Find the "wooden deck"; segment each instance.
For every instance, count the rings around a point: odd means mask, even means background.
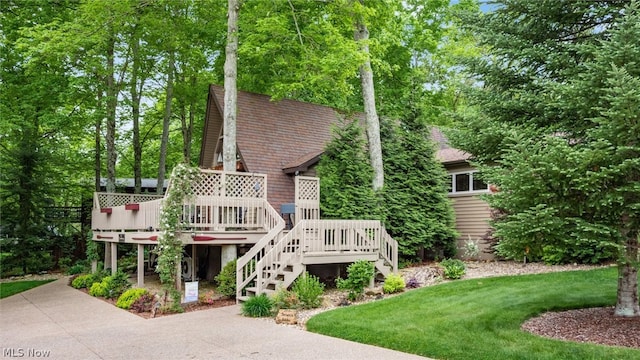
[[[266,196],[266,175],[202,170],[200,178],[192,184],[196,196],[184,202],[182,218],[183,229],[178,234],[185,246],[191,244],[218,245],[254,245],[237,261],[237,299],[242,300],[251,295],[272,291],[278,286],[289,286],[310,264],[348,263],[360,260],[373,261],[378,271],[384,274],[397,270],[397,244],[388,234],[380,222],[371,220],[319,220],[319,184],[316,178],[296,177],[296,207],[295,226],[286,232],[283,217],[268,203]],[[93,240],[113,244],[112,248],[118,243],[138,244],[139,254],[141,246],[157,244],[161,228],[159,221],[163,197],[153,195],[95,193],[92,217]]]

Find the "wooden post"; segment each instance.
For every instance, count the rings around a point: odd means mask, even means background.
[[[105,249],[105,255],[103,267],[103,270],[105,270],[109,268],[111,261],[111,248],[110,243],[105,241],[104,243]]]
[[[137,286],[140,288],[144,287],[144,245],[142,244],[138,244],[137,247]]]
[[[115,275],[117,271],[117,258],[118,252],[117,247],[118,243],[116,242],[111,242],[111,275]]]

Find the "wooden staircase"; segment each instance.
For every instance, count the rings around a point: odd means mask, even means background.
[[[246,254],[237,261],[237,301],[245,301],[250,297],[264,293],[271,294],[281,287],[288,288],[306,269],[306,265],[348,263],[364,260],[373,262],[378,272],[385,275],[397,270],[397,244],[388,234],[379,221],[369,220],[302,220],[286,234],[282,233],[273,239],[264,239],[259,242]]]

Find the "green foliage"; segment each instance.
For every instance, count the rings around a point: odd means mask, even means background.
[[[359,260],[348,266],[347,271],[348,275],[346,279],[338,278],[336,282],[338,289],[349,290],[348,297],[351,301],[356,300],[362,296],[365,288],[369,285],[375,274],[375,268],[372,262],[363,260]]]
[[[80,275],[75,278],[72,282],[71,285],[72,287],[77,289],[86,288],[90,288],[95,281],[100,282],[100,280],[96,280],[96,278],[94,274],[83,274],[85,275]]]
[[[107,286],[108,285],[104,282],[94,282],[89,289],[89,295],[96,297],[106,297],[108,293]]]
[[[181,219],[184,201],[193,195],[193,191],[191,187],[192,182],[196,179],[199,174],[199,169],[184,164],[180,164],[174,168],[171,179],[172,183],[170,188],[164,199],[159,221],[162,230],[158,240],[158,245],[156,249],[158,256],[158,261],[156,271],[159,275],[165,292],[171,296],[173,302],[172,309],[178,311],[181,295],[176,289],[176,283],[181,280],[176,278],[176,269],[182,260],[183,245],[177,234],[182,230]]]
[[[373,173],[365,149],[365,141],[363,137],[362,130],[356,121],[345,122],[340,128],[333,128],[334,137],[326,147],[317,169],[317,174],[321,179],[320,204],[323,218],[348,219],[381,219],[382,211],[377,204],[377,199],[372,189]]]
[[[91,269],[82,262],[77,262],[77,263],[71,266],[67,269],[66,274],[71,275],[75,275],[83,273]]]
[[[622,263],[636,263],[640,217],[637,204],[640,197],[640,130],[637,110],[640,105],[640,69],[637,63],[627,61],[640,55],[637,40],[640,36],[638,2],[610,2],[594,11],[589,3],[574,3],[570,11],[561,1],[548,6],[531,6],[526,0],[516,0],[485,17],[472,19],[466,23],[478,32],[481,43],[491,49],[491,56],[469,63],[469,69],[484,86],[469,91],[477,111],[464,114],[464,130],[452,138],[456,146],[474,155],[487,182],[497,185],[499,192],[484,199],[502,214],[493,221],[499,243],[495,249],[506,258],[540,260],[550,263],[578,262],[595,263],[616,259]],[[587,29],[580,28],[586,23],[594,24]]]
[[[126,290],[131,287],[131,283],[128,278],[127,274],[119,270],[113,275],[103,278],[102,282],[105,286],[106,290],[106,294],[105,297],[111,299],[117,298]]]
[[[296,294],[296,296],[299,301],[302,308],[307,309],[315,308],[320,306],[322,300],[321,296],[324,290],[324,285],[319,281],[318,277],[311,275],[307,272],[306,272],[295,280],[291,290]]]
[[[140,298],[144,295],[149,293],[146,289],[142,288],[132,288],[125,291],[119,296],[117,301],[116,306],[123,309],[128,309]]]
[[[391,294],[401,292],[405,289],[405,282],[403,277],[399,274],[390,273],[392,274],[387,275],[384,282],[383,287],[383,292],[387,294]]]
[[[439,265],[443,268],[445,278],[452,279],[452,280],[459,279],[465,275],[466,271],[466,267],[465,263],[461,260],[457,259],[446,259],[441,261]]]
[[[431,128],[420,122],[413,115],[409,115],[401,121],[387,121],[382,123],[383,152],[385,168],[384,205],[386,213],[385,227],[391,236],[398,242],[400,255],[409,260],[421,260],[418,255],[421,251],[425,251],[425,257],[438,258],[455,256],[457,235],[455,228],[454,212],[449,199],[446,183],[447,175],[439,160],[435,156],[435,146],[431,139]]]
[[[300,305],[300,301],[294,291],[290,291],[283,287],[279,287],[274,294],[272,298],[273,304],[275,309],[295,309]]]
[[[250,297],[247,301],[242,304],[242,313],[244,316],[255,317],[266,317],[272,315],[273,303],[271,299],[264,293],[257,296]]]
[[[88,281],[93,281],[93,283],[90,287],[89,294],[98,297],[105,297],[109,299],[117,298],[126,290],[131,286],[131,284],[128,279],[128,274],[118,271],[114,275],[102,277],[101,281],[95,277],[86,279],[85,282],[88,288]],[[77,284],[81,286],[81,283]]]
[[[237,259],[234,259],[225,265],[221,272],[213,279],[218,283],[217,291],[221,294],[225,296],[234,297],[236,296],[236,271]]]

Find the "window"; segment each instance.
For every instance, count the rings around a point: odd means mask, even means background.
[[[479,178],[473,176],[477,171],[466,171],[468,172],[453,173],[449,175],[449,182],[448,186],[450,194],[461,193],[482,192],[486,192],[488,189],[488,185]]]

